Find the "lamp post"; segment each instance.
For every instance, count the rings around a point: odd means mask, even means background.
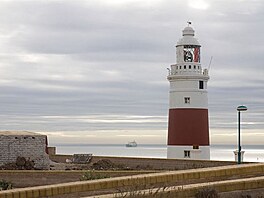
[[[241,151],[240,136],[240,112],[243,111],[247,111],[247,107],[242,105],[237,107],[238,115],[238,162],[236,163],[241,164]]]

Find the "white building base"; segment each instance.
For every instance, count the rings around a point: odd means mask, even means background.
[[[206,160],[210,160],[210,146],[199,146],[199,148],[195,148],[194,150],[193,146],[168,146],[167,149],[167,158],[170,159],[191,159]]]
[[[233,151],[235,156],[235,161],[238,162],[238,150],[234,150],[236,151]],[[245,161],[244,160],[244,155],[245,151],[241,151],[241,162]]]

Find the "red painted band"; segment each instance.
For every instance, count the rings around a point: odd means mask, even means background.
[[[168,145],[187,145],[194,146],[192,145],[204,146],[208,146],[209,144],[209,134],[208,113],[208,109],[187,109],[181,108],[179,109],[170,109],[169,111],[168,136]]]

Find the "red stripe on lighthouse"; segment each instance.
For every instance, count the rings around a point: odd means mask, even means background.
[[[169,115],[168,138],[168,145],[186,145],[193,146],[191,145],[208,146],[209,144],[209,138],[208,109],[193,109],[180,108],[178,109],[170,109],[169,111]]]
[[[200,62],[199,59],[200,54],[199,53],[200,48],[199,47],[195,47],[197,48],[194,48],[194,62]]]

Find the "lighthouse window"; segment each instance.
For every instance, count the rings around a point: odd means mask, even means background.
[[[199,81],[199,89],[204,89],[204,82],[203,81]]]
[[[189,65],[189,69],[191,69],[191,65]]]
[[[184,69],[186,69],[186,65],[184,65]]]
[[[186,104],[190,104],[190,97],[184,97],[184,103]]]
[[[196,65],[194,65],[194,69],[196,69]]]
[[[181,70],[181,65],[180,68]]]
[[[184,158],[190,158],[190,151],[186,150],[184,150]]]
[[[184,61],[187,62],[200,62],[200,47],[195,45],[185,45],[184,48]]]

